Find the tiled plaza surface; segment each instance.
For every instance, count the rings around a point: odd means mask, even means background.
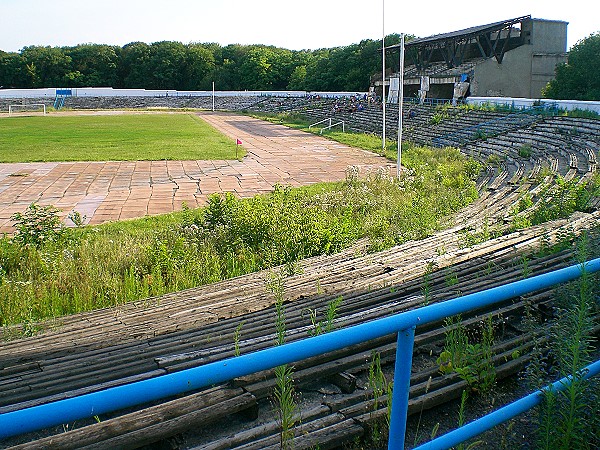
[[[199,116],[233,140],[239,139],[247,153],[243,160],[191,161],[124,161],[92,162],[0,163],[0,232],[13,232],[11,217],[15,212],[23,212],[33,201],[43,205],[53,205],[61,210],[64,217],[74,210],[86,217],[85,223],[96,224],[170,212],[180,209],[184,202],[190,207],[203,206],[211,193],[232,192],[241,197],[249,197],[272,190],[275,184],[299,186],[320,182],[343,180],[348,166],[357,165],[367,171],[377,167],[391,167],[386,160],[371,153],[346,146],[317,136],[245,116],[225,113],[202,112]]]

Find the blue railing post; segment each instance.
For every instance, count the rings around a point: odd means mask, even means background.
[[[396,359],[395,364],[391,414],[390,421],[388,447],[389,450],[400,450],[404,449],[404,445],[406,430],[411,371],[415,331],[415,326],[399,331],[397,337]]]

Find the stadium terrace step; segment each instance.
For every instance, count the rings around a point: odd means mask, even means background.
[[[376,254],[368,254],[366,240],[336,255],[317,257],[300,262],[298,272],[284,279],[288,340],[300,339],[314,331],[309,311],[322,312],[334,298],[343,297],[333,324],[338,328],[490,287],[524,276],[523,258],[528,257],[527,269],[532,275],[570,264],[573,256],[569,250],[537,258],[530,253],[543,243],[555,243],[567,234],[594,227],[599,221],[598,200],[592,203],[592,212],[512,233],[472,246],[468,239],[495,223],[508,229],[511,209],[526,192],[533,200],[555,180],[551,175],[537,181],[545,168],[582,180],[596,170],[599,121],[548,118],[511,130],[496,129],[496,135],[466,142],[460,150],[482,162],[484,169],[477,182],[481,198],[452,217],[449,228],[417,242],[411,241]],[[71,316],[42,325],[38,336],[3,342],[0,352],[0,413],[204,364],[235,355],[235,338],[242,353],[272,346],[274,333],[274,300],[264,287],[269,272],[265,271],[116,308]],[[52,442],[64,448],[80,443],[101,448],[151,443],[179,436],[190,428],[200,432],[195,436],[185,433],[190,448],[279,448],[279,430],[268,398],[274,383],[271,370],[229,384],[108,416],[66,434],[55,428],[53,436],[31,435],[9,443],[35,449]],[[298,388],[309,386],[303,393],[302,423],[294,441],[294,449],[334,446],[367,433],[373,422],[387,413],[385,398],[376,407],[365,377],[373,350],[379,352],[386,371],[394,360],[394,336],[296,364],[295,376]],[[443,345],[443,327],[418,328],[413,358],[422,365],[413,372],[409,410],[412,414],[458,397],[465,386],[456,376],[442,376],[435,360]],[[526,363],[531,339],[521,321],[525,301],[546,321],[552,294],[545,290],[526,299],[520,298],[495,309],[496,326],[507,335],[497,342],[495,364],[501,377],[513,374]],[[405,120],[406,135],[425,142],[448,133],[454,123],[474,125],[495,120],[501,113],[458,110],[438,124],[431,123],[436,108],[415,106],[416,116]],[[231,108],[282,111],[299,111],[327,117],[335,99],[283,100],[256,98],[252,101],[234,98],[220,103]],[[354,129],[380,133],[381,112],[374,107],[358,112],[345,114]],[[473,327],[491,311],[480,311],[464,317],[466,326]],[[331,381],[339,374],[356,382],[355,391],[350,382],[345,392]],[[529,158],[518,155],[522,144],[532,147]],[[394,129],[394,108],[389,108],[390,132]],[[200,105],[201,99],[184,99],[181,104]],[[0,329],[1,337],[19,329]],[[550,131],[558,125],[568,132]],[[247,410],[246,419],[235,415]]]

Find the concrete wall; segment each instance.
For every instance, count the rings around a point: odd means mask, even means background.
[[[542,96],[542,90],[555,75],[555,69],[558,64],[566,62],[567,22],[533,19],[522,22],[522,33],[524,40],[524,45],[510,51],[505,54],[502,64],[498,64],[495,59],[489,59],[475,67],[471,90],[472,95],[479,96],[497,96],[538,98]]]
[[[471,90],[471,94],[475,96],[484,96],[531,97],[531,77],[532,45],[523,45],[505,54],[502,64],[498,64],[495,58],[488,59],[474,68]]]
[[[182,96],[187,97],[205,97],[212,96],[212,91],[187,91],[165,90],[125,89],[115,89],[108,87],[104,88],[65,88],[71,90],[73,97],[178,97]],[[300,97],[313,96],[317,95],[324,98],[349,97],[355,95],[363,96],[367,92],[317,92],[295,91],[215,91],[215,95],[219,97],[255,97],[259,96],[280,97]],[[55,98],[57,89],[66,89],[64,88],[43,88],[41,89],[0,89],[0,98]]]
[[[497,97],[477,97],[473,96],[466,99],[466,104],[485,105],[485,104],[507,106],[515,108],[530,108],[536,105],[550,107],[556,107],[561,110],[569,111],[574,110],[593,111],[600,114],[600,101],[594,101],[560,100],[549,99],[529,98]]]
[[[529,21],[524,21],[522,30],[527,31],[531,30],[530,41],[528,43],[532,45],[534,53],[538,52],[549,53],[565,53],[567,50],[567,30],[568,22],[551,20],[537,19],[532,19]]]
[[[560,53],[556,54],[534,53],[532,60],[531,83],[531,88],[530,97],[541,97],[542,91],[551,80],[555,78],[556,71],[556,66],[566,62],[567,58],[566,54]]]

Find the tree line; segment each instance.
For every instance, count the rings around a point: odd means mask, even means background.
[[[196,90],[211,90],[213,81],[218,90],[367,91],[372,74],[381,73],[381,41],[368,39],[356,44],[339,47],[296,51],[272,46],[235,44],[224,46],[214,43],[184,43],[172,41],[164,41],[152,43],[132,42],[122,47],[99,44],[83,44],[71,47],[27,46],[19,52],[0,52],[0,87],[9,88],[78,87],[97,87]],[[577,43],[570,51],[567,63],[557,67],[556,78],[545,88],[544,97],[559,99],[600,100],[600,34],[595,33]],[[386,46],[397,44],[401,35],[391,34],[386,37]],[[396,61],[386,61],[386,67],[392,67]]]
[[[381,40],[367,40],[355,44],[339,47],[296,51],[272,46],[235,44],[224,46],[214,43],[184,43],[172,41],[164,41],[152,43],[132,42],[122,47],[102,44],[83,44],[71,47],[28,46],[17,52],[0,52],[0,86],[7,88],[80,87],[101,87],[191,90],[211,90],[213,81],[218,90],[294,90],[317,91],[367,91],[371,75],[381,71]],[[386,37],[386,46],[398,43],[401,36],[394,34]]]

